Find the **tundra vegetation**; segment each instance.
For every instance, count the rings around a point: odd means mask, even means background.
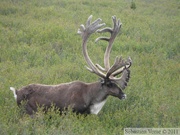
[[[50,0],[32,0],[28,1],[24,0],[1,0],[0,3],[0,96],[0,135],[13,134],[30,134],[51,135],[61,134],[76,135],[83,134],[87,135],[98,134],[108,135],[117,134],[123,134],[123,129],[127,127],[179,127],[180,123],[180,83],[180,28],[180,4],[179,0],[142,0],[134,1],[136,8],[132,9],[130,0],[99,1],[71,0]],[[31,118],[27,115],[22,113],[22,109],[17,107],[12,93],[9,89],[10,85],[19,88],[32,83],[51,84],[58,84],[78,80],[86,82],[93,82],[98,80],[97,76],[87,71],[84,67],[86,64],[82,54],[81,38],[77,33],[80,24],[85,23],[87,17],[92,14],[96,18],[100,17],[107,26],[111,26],[112,22],[110,19],[112,15],[116,15],[122,21],[122,28],[120,33],[114,43],[110,58],[110,62],[114,61],[115,57],[122,55],[124,59],[131,55],[133,62],[131,69],[131,78],[127,88],[123,91],[127,96],[126,100],[119,100],[115,98],[108,98],[106,103],[98,115],[89,115],[85,117],[81,115],[76,115],[70,111],[64,115],[60,116],[58,112],[52,109],[48,111],[46,115],[41,111],[41,107],[35,118]],[[103,64],[103,55],[107,45],[105,42],[99,42],[95,44],[94,41],[99,35],[98,33],[90,37],[88,45],[89,54],[93,62]]]

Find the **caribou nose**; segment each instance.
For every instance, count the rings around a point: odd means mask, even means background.
[[[127,95],[125,94],[123,94],[121,99],[126,99],[127,97]]]

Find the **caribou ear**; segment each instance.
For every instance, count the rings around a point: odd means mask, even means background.
[[[105,79],[100,78],[100,81],[102,85],[107,85],[105,86],[111,87],[111,86],[114,82],[108,79],[107,80]]]
[[[105,80],[101,78],[99,78],[100,83],[103,84],[105,83]]]

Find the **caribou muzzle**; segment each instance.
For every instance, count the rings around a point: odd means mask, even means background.
[[[122,94],[120,98],[122,100],[126,99],[127,97],[127,95],[126,94]]]

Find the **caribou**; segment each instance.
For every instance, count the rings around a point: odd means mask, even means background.
[[[121,28],[122,24],[119,19],[117,21],[116,16],[112,16],[113,26],[112,28],[108,27],[102,28],[106,23],[101,23],[103,19],[99,18],[93,22],[91,22],[92,18],[92,14],[87,20],[86,25],[81,24],[77,33],[81,35],[82,39],[82,49],[83,55],[88,65],[86,67],[90,72],[95,74],[100,78],[98,81],[91,83],[87,83],[79,81],[75,81],[67,83],[64,83],[56,85],[32,84],[25,86],[18,90],[17,91],[14,87],[10,87],[10,89],[13,93],[18,106],[21,106],[23,101],[24,102],[23,106],[25,110],[25,113],[29,114],[30,116],[37,112],[39,106],[45,108],[44,110],[47,111],[53,105],[61,112],[70,107],[73,112],[80,114],[98,114],[106,102],[108,96],[112,96],[121,99],[125,99],[127,95],[122,92],[126,87],[130,77],[130,68],[132,61],[129,56],[126,60],[121,57],[116,57],[113,65],[110,66],[109,58],[113,43],[119,32]],[[98,37],[95,41],[103,40],[108,42],[108,44],[104,56],[104,68],[98,64],[94,64],[90,58],[87,51],[87,44],[88,38],[92,35],[90,34],[97,33],[103,33],[107,32],[110,33],[110,37]]]

